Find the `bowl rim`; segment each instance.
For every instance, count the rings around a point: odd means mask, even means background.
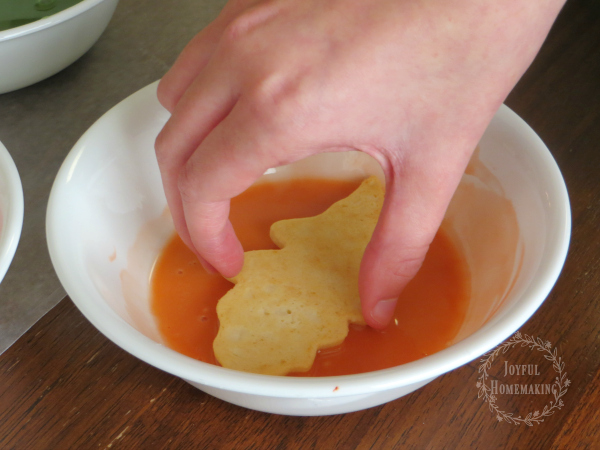
[[[0,141],[0,175],[6,176],[6,184],[8,188],[8,206],[7,211],[2,212],[2,224],[0,227],[0,283],[1,283],[11,263],[17,248],[22,230],[24,213],[24,200],[21,180],[16,166],[11,156],[5,146]]]
[[[81,0],[80,2],[61,11],[27,24],[8,29],[9,30],[0,31],[0,42],[6,41],[40,31],[54,26],[71,19],[76,16],[89,9],[106,0]]]
[[[59,208],[62,196],[68,193],[67,183],[86,147],[86,139],[91,129],[101,124],[106,116],[127,111],[127,103],[149,95],[156,96],[156,81],[122,101],[97,121],[77,142],[61,166],[51,190],[47,213],[46,232],[51,259],[59,278],[68,294],[78,308],[99,331],[126,351],[149,364],[186,380],[213,388],[244,394],[286,398],[327,398],[352,395],[363,395],[401,387],[431,379],[463,365],[484,354],[506,339],[521,327],[541,305],[554,285],[562,269],[568,250],[571,228],[571,215],[568,195],[562,175],[552,155],[537,134],[515,113],[503,104],[493,118],[512,122],[532,145],[531,150],[542,170],[548,173],[547,181],[553,206],[552,218],[555,240],[545,257],[545,264],[537,269],[535,281],[529,285],[523,295],[526,299],[513,305],[502,315],[494,317],[473,334],[445,349],[416,361],[392,368],[361,374],[330,377],[297,378],[250,374],[220,367],[189,358],[154,341],[137,331],[105,304],[94,300],[96,293],[87,291],[71,274],[65,251],[59,244],[62,218],[56,212]]]

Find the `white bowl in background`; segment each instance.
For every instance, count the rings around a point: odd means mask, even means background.
[[[81,2],[62,11],[36,21],[0,32],[0,94],[8,92],[28,86],[55,74],[69,65],[82,56],[98,39],[108,24],[119,0],[82,0]]]
[[[313,378],[274,377],[238,372],[198,361],[173,351],[161,343],[149,306],[149,275],[155,258],[174,229],[165,212],[166,204],[153,147],[154,139],[170,115],[156,101],[156,82],[130,96],[99,119],[81,138],[64,161],[53,186],[47,212],[47,237],[52,262],[65,289],[78,308],[108,338],[143,361],[181,378],[202,390],[226,401],[256,410],[289,415],[322,415],[349,412],[381,404],[411,392],[437,377],[478,357],[510,336],[530,317],[546,298],[562,269],[570,238],[570,209],[565,185],[556,163],[539,137],[509,108],[501,106],[479,145],[480,174],[495,181],[486,192],[492,196],[501,193],[514,208],[514,251],[509,261],[501,257],[502,249],[486,248],[486,225],[502,222],[499,210],[487,208],[495,202],[466,203],[453,232],[469,261],[477,261],[477,267],[472,267],[472,303],[462,330],[453,345],[439,352],[416,361],[386,370],[349,376]],[[372,160],[357,152],[320,155],[277,171],[267,177],[289,177],[308,173],[335,177],[354,177],[378,171]],[[509,276],[503,283],[501,295],[492,300],[485,298],[486,276],[496,273],[499,265],[505,265]],[[504,228],[510,229],[511,219],[495,229],[489,239],[503,239]],[[471,238],[479,226],[479,242]]]
[[[20,178],[16,167],[10,155],[4,145],[0,141],[0,282],[2,281],[11,263],[17,248],[22,229],[23,222],[24,208],[23,192]]]

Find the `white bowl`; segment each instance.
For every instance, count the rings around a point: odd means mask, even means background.
[[[6,30],[0,32],[0,94],[25,87],[51,76],[68,66],[84,54],[98,39],[108,24],[119,0],[82,0],[81,2],[62,11],[31,23]]]
[[[531,316],[547,296],[560,272],[567,252],[570,233],[570,209],[565,185],[553,158],[540,139],[520,118],[505,106],[498,111],[480,144],[479,177],[465,176],[467,202],[453,202],[448,214],[458,220],[449,220],[451,230],[470,262],[478,263],[472,269],[473,301],[456,342],[447,349],[408,364],[380,371],[350,376],[314,378],[273,377],[238,372],[200,362],[173,351],[162,344],[148,305],[148,281],[153,261],[174,229],[169,220],[153,148],[154,139],[169,115],[156,100],[156,83],[139,91],[110,110],[85,133],[67,157],[58,174],[51,193],[47,215],[47,236],[51,257],[59,278],[75,304],[98,329],[119,346],[146,362],[183,379],[202,390],[226,401],[256,410],[291,415],[322,415],[349,412],[381,404],[411,392],[437,377],[478,357],[510,336]],[[307,173],[352,177],[377,170],[370,159],[358,152],[321,155],[265,176],[286,177]],[[500,282],[493,277],[501,264],[508,275],[494,298],[485,298],[487,284]],[[478,200],[471,205],[468,186],[479,189],[499,202]],[[507,218],[489,205],[503,205],[514,205],[514,214]],[[501,255],[507,251],[494,244],[511,241],[511,258]],[[487,226],[491,245],[486,246]],[[480,229],[479,240],[471,238]]]
[[[24,207],[23,192],[20,178],[16,167],[10,155],[4,146],[0,141],[0,282],[2,281],[8,269],[16,251],[22,229],[23,221]]]

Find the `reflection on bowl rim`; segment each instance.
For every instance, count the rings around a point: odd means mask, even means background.
[[[211,387],[239,393],[270,397],[308,399],[370,394],[430,380],[474,360],[506,339],[528,320],[546,298],[559,275],[565,260],[569,243],[571,220],[569,202],[565,184],[554,158],[538,136],[528,125],[506,106],[502,105],[497,114],[499,119],[511,122],[532,146],[531,151],[536,157],[540,170],[548,174],[548,189],[552,190],[556,237],[561,243],[549,250],[542,273],[526,289],[527,300],[514,305],[502,314],[493,317],[475,333],[439,352],[400,366],[361,374],[330,377],[297,378],[252,374],[224,368],[190,358],[150,339],[131,326],[104,302],[97,302],[98,292],[87,292],[85,284],[73,279],[58,238],[61,228],[59,215],[61,198],[68,192],[70,175],[75,170],[85,146],[86,132],[67,156],[55,180],[50,196],[47,218],[47,236],[51,258],[56,271],[67,292],[80,310],[97,329],[123,349],[145,362],[186,380]],[[157,87],[155,83],[129,96],[124,102],[141,95],[146,95]]]
[[[50,15],[27,24],[11,28],[0,32],[0,43],[39,31],[51,27],[75,17],[83,12],[106,0],[81,0],[80,2],[61,11]]]
[[[11,263],[17,248],[22,229],[24,210],[24,203],[22,186],[19,174],[13,160],[5,146],[0,141],[0,174],[6,173],[8,178],[7,182],[8,190],[9,207],[7,212],[0,211],[3,217],[0,227],[0,239],[4,235],[10,238],[6,241],[0,240],[0,283],[1,283]]]

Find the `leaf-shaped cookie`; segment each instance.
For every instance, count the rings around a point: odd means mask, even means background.
[[[213,346],[216,357],[222,366],[248,372],[276,375],[307,371],[312,366],[317,350],[341,344],[347,335],[349,323],[364,324],[358,290],[358,276],[361,259],[377,222],[384,198],[384,187],[375,176],[363,182],[356,191],[318,216],[275,222],[271,228],[271,238],[281,250],[263,250],[246,252],[243,270],[231,280],[237,285],[218,301],[217,310],[220,327]]]

